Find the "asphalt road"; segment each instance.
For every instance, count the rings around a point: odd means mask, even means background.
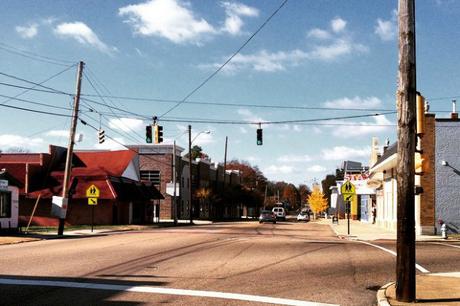
[[[342,305],[375,305],[377,288],[395,279],[395,257],[376,246],[395,251],[395,241],[375,241],[373,246],[358,242],[337,239],[329,226],[312,222],[306,223],[279,222],[275,224],[261,224],[254,222],[222,223],[189,227],[166,228],[97,236],[48,240],[0,246],[0,305],[140,305],[144,304],[197,305],[259,305],[263,302],[270,304],[301,305],[315,305],[307,302]],[[460,244],[423,242],[417,244],[417,263],[431,272],[443,272],[460,271]]]

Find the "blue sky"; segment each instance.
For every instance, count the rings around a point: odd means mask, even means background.
[[[397,28],[396,17],[397,1],[341,1],[337,0],[311,1],[290,0],[224,69],[191,96],[188,100],[219,104],[231,103],[239,106],[199,105],[185,102],[166,115],[163,119],[181,118],[182,122],[163,122],[166,143],[176,139],[179,145],[186,147],[185,133],[189,118],[201,119],[261,122],[264,130],[264,146],[256,146],[256,124],[226,125],[211,123],[193,123],[194,137],[199,131],[210,130],[212,134],[200,134],[195,141],[216,162],[223,162],[225,137],[229,136],[228,157],[247,161],[259,167],[269,179],[310,184],[330,173],[345,159],[368,162],[372,136],[379,137],[381,144],[387,136],[392,143],[395,139],[395,115],[324,121],[306,124],[294,123],[272,125],[263,122],[317,119],[370,114],[378,112],[349,109],[394,110],[397,75]],[[181,100],[185,97],[234,53],[280,5],[281,1],[193,1],[171,0],[133,1],[7,1],[0,2],[0,82],[27,87],[32,86],[4,74],[40,83],[82,59],[86,64],[82,90],[83,94],[97,94],[90,81],[101,94],[167,100]],[[417,1],[417,38],[418,90],[431,99],[431,110],[446,111],[451,110],[449,98],[439,98],[460,95],[459,82],[458,38],[460,1],[448,0]],[[2,107],[0,114],[0,148],[24,147],[34,151],[46,151],[48,144],[67,145],[68,118],[29,113]],[[85,100],[82,109],[82,118],[98,128],[100,117],[106,134],[125,144],[142,143],[147,120]],[[105,103],[147,117],[160,116],[176,104],[167,102],[91,98],[94,102]],[[71,101],[69,96],[29,91],[17,98],[69,108]],[[109,140],[98,146],[95,131],[80,124],[77,131],[85,136],[76,149],[113,149],[121,146]],[[66,92],[74,93],[76,71],[74,67],[42,84]],[[16,100],[9,100],[8,105],[69,114],[68,110],[29,104]],[[341,110],[282,109],[275,107],[256,108],[247,105],[260,105],[332,108]],[[24,90],[0,84],[0,94],[9,97],[19,95]],[[8,99],[0,96],[0,105]],[[439,112],[437,116],[447,116],[447,112]]]

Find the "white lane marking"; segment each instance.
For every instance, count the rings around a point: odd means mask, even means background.
[[[431,242],[431,244],[435,244],[440,245],[447,246],[455,248],[459,248],[460,250],[460,246],[456,245],[446,244],[448,243],[435,242]]]
[[[441,273],[433,273],[429,275],[436,276],[453,277],[460,278],[460,272],[445,272]]]
[[[216,298],[247,301],[254,302],[268,303],[282,305],[307,306],[337,306],[339,305],[288,299],[262,296],[212,291],[191,290],[185,289],[166,288],[147,286],[137,286],[117,285],[97,283],[70,282],[66,281],[29,280],[25,279],[14,279],[0,278],[0,284],[11,285],[49,286],[56,287],[73,288],[92,289],[103,290],[124,291],[146,293],[152,293],[174,295],[188,296]]]
[[[359,241],[357,242],[362,243],[382,250],[395,256],[397,256],[397,253],[391,250],[385,248],[378,245],[373,244],[368,242],[363,241]],[[430,273],[428,270],[418,264],[415,264],[416,268],[423,273]]]

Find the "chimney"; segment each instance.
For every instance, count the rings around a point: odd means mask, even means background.
[[[384,152],[388,149],[390,142],[389,138],[386,138],[385,143],[383,147],[383,152]]]
[[[456,111],[456,100],[454,100],[456,99],[452,100],[452,108],[451,119],[456,120],[458,120],[458,113]]]

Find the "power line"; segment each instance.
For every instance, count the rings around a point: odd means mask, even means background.
[[[68,66],[69,64],[73,64],[76,62],[68,60],[63,60],[41,55],[33,52],[18,48],[12,46],[4,43],[0,42],[0,49],[12,54],[18,55],[27,58],[37,61],[61,66]]]
[[[22,78],[18,77],[2,72],[0,72],[0,74],[5,76],[11,78],[24,82],[35,85],[31,88],[40,87],[50,90],[54,90],[55,89],[42,85],[42,84],[47,82],[52,79],[62,74],[75,66],[76,65],[72,65],[57,73],[49,77],[43,81],[39,83],[34,82],[26,80]],[[14,98],[16,98],[28,92],[31,89],[27,89],[14,96]],[[11,99],[7,99],[7,100],[1,102],[0,105],[3,105],[11,101]],[[58,92],[60,91],[55,91]],[[62,93],[64,92],[59,92]]]
[[[45,103],[33,101],[31,100],[18,98],[1,94],[0,93],[0,97],[5,98],[6,98],[9,100],[13,100],[25,103],[29,103],[30,104],[43,106],[51,108],[66,110],[72,110],[72,108],[63,107]],[[0,105],[2,105],[1,103]]]
[[[206,84],[210,80],[222,70],[241,50],[261,31],[268,23],[281,9],[287,2],[289,0],[284,0],[281,4],[262,24],[235,52],[215,71],[210,75],[189,93],[179,102],[177,104],[161,115],[157,118],[161,118],[172,111],[178,107],[183,103],[191,96]]]
[[[31,109],[20,107],[9,105],[4,104],[0,104],[0,107],[4,107],[14,109],[30,112],[43,114],[55,116],[64,117],[73,117],[70,115],[68,115],[60,113],[55,113],[43,111]]]

